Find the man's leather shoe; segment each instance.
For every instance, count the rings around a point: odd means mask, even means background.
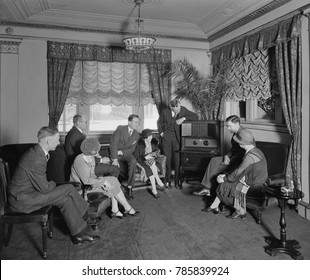
[[[225,204],[221,203],[220,202],[219,209],[221,213],[225,213],[226,212],[226,208]]]
[[[201,209],[201,211],[206,212],[211,212],[211,210],[214,214],[218,214],[219,212],[219,208],[217,208],[219,207],[215,208],[207,207],[209,208],[205,208]]]
[[[198,192],[193,192],[194,195],[205,196],[210,196],[211,194],[210,195],[210,190],[208,189],[203,189]]]
[[[94,226],[98,225],[99,221],[101,221],[101,217],[96,217],[92,218],[88,217],[86,221],[88,223],[86,224],[90,226]]]
[[[239,217],[242,219],[245,219],[247,215],[247,213],[243,214],[241,214],[236,211],[232,214],[230,215],[225,216],[230,219],[235,219]]]
[[[179,189],[183,189],[182,185],[176,184],[175,183],[175,188]]]
[[[74,236],[73,239],[73,244],[76,245],[80,245],[86,243],[93,243],[99,240],[100,238],[99,236],[87,234],[85,233],[81,233],[79,234]]]
[[[128,186],[123,186],[125,190],[125,195],[128,200],[132,200],[134,199],[132,190],[132,186],[130,189]]]

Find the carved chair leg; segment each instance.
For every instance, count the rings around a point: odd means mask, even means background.
[[[53,212],[49,215],[48,222],[48,237],[51,239],[53,236],[53,215],[54,217]]]
[[[256,219],[257,224],[261,224],[262,222],[262,211],[258,210],[256,211],[257,213],[257,221]]]
[[[47,258],[47,221],[43,221],[42,224],[42,233],[43,247],[43,251],[42,258],[45,259]]]
[[[8,246],[10,241],[13,229],[13,224],[8,224],[8,230],[6,238],[4,235],[4,242],[5,246]]]
[[[0,222],[0,231],[1,229],[0,236],[0,252],[2,251],[5,239],[5,224],[4,222]]]

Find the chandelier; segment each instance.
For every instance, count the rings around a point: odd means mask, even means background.
[[[140,7],[144,0],[134,0],[134,1],[137,7],[138,5],[138,19],[136,19],[136,23],[138,28],[137,36],[133,37],[130,37],[123,39],[123,41],[127,50],[132,50],[138,52],[152,48],[154,43],[157,40],[154,38],[141,35],[141,25],[143,21],[140,17]]]

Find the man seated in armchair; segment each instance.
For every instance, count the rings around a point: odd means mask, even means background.
[[[139,132],[137,130],[139,127],[139,122],[140,120],[138,115],[132,114],[128,117],[128,125],[122,125],[118,126],[112,136],[110,145],[110,149],[112,164],[120,168],[120,175],[126,178],[128,174],[128,183],[126,188],[127,194],[128,199],[132,200],[133,198],[132,188],[135,186],[135,173],[137,162],[133,154],[140,136]]]

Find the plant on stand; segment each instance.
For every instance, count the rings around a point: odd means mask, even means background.
[[[175,82],[175,86],[174,95],[179,99],[185,99],[190,102],[195,110],[199,112],[201,120],[216,120],[221,118],[222,111],[225,94],[229,86],[220,71],[216,71],[215,75],[207,77],[200,73],[196,67],[185,58],[182,60],[178,60],[173,63],[172,69],[168,74]]]

